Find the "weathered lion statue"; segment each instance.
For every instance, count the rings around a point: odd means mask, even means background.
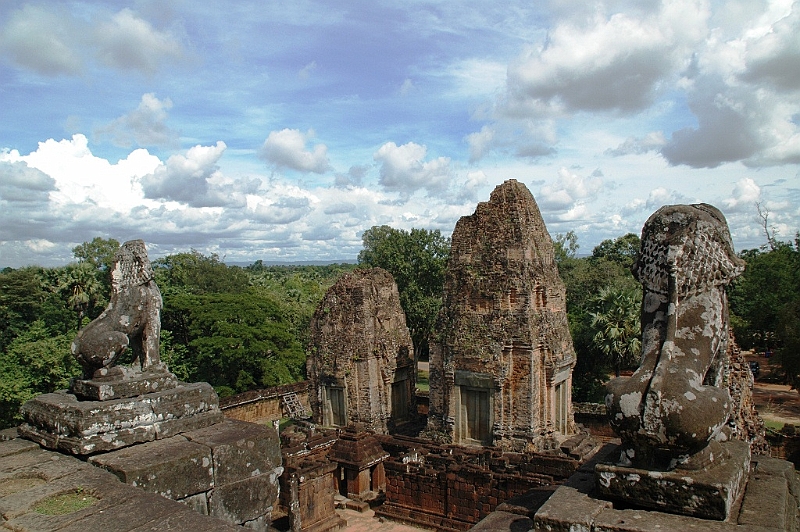
[[[710,204],[664,206],[649,218],[642,231],[641,248],[633,273],[643,286],[641,364],[630,378],[618,378],[608,383],[606,400],[611,426],[629,448],[628,458],[635,464],[646,466],[664,460],[678,460],[699,451],[718,436],[732,412],[733,403],[722,377],[728,363],[729,320],[725,287],[744,270],[744,262],[735,255],[726,221],[721,212]]]
[[[140,240],[133,240],[123,244],[115,255],[111,273],[112,291],[109,304],[100,316],[79,331],[71,346],[71,351],[83,368],[84,379],[91,379],[99,369],[113,367],[123,352],[130,346],[134,354],[134,364],[143,369],[162,369],[159,352],[162,299],[161,294],[154,280],[154,273],[149,260],[144,242]]]

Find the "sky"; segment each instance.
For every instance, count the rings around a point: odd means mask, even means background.
[[[602,0],[592,1],[379,0],[95,1],[44,0],[33,2],[0,0],[0,267],[55,266],[73,262],[72,247],[96,237],[146,241],[151,258],[193,250],[231,262],[353,261],[362,247],[361,233],[375,225],[438,230],[449,237],[459,217],[471,214],[503,180],[517,179],[532,191],[551,236],[575,231],[582,255],[605,239],[639,232],[647,217],[664,204],[705,202],[720,207],[728,220],[736,251],[766,244],[760,210],[767,215],[767,228],[788,241],[800,230],[800,2],[781,0]]]

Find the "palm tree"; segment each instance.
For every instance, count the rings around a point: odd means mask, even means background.
[[[99,305],[103,299],[103,285],[98,278],[98,271],[91,263],[83,262],[66,266],[60,276],[58,289],[65,297],[69,306],[77,313],[77,328],[80,329],[84,318],[90,309]]]
[[[619,377],[621,367],[633,364],[638,360],[641,352],[641,329],[640,318],[641,296],[639,292],[630,289],[611,287],[604,287],[591,301],[591,325],[595,332],[593,343],[604,355],[612,361],[615,369],[615,375]]]

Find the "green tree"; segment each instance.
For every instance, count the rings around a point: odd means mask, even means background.
[[[0,373],[3,377],[0,381],[0,426],[4,427],[16,425],[20,421],[19,408],[23,403],[41,393],[48,393],[68,386],[70,378],[81,375],[81,369],[70,351],[71,335],[53,334],[40,319],[31,324],[29,328],[14,339],[5,351],[0,352]]]
[[[107,301],[105,287],[98,278],[98,272],[91,263],[86,262],[69,265],[60,272],[58,289],[68,306],[77,314],[77,329],[81,329],[84,317],[96,317]]]
[[[216,387],[226,386],[238,393],[250,389],[298,381],[304,379],[305,359],[303,348],[293,332],[280,304],[253,291],[239,293],[192,294],[178,293],[170,297],[163,311],[162,327],[171,333],[171,346],[192,380],[205,381]],[[186,354],[176,351],[177,344],[186,346]]]
[[[612,363],[616,377],[620,375],[621,368],[637,364],[641,351],[641,324],[640,320],[641,298],[641,292],[610,287],[604,287],[591,301],[591,326],[595,333],[592,340],[597,349]]]
[[[732,326],[738,342],[744,349],[769,350],[774,352],[784,374],[785,380],[795,388],[800,384],[800,234],[796,235],[795,243],[782,242],[777,239],[767,230],[768,244],[762,248],[742,251],[739,256],[747,262],[744,273],[732,283],[728,290]]]
[[[248,289],[249,283],[248,274],[240,267],[229,267],[220,261],[217,254],[206,256],[193,249],[191,252],[172,255],[153,261],[157,283],[164,293],[173,290],[198,294],[219,293],[240,293]]]
[[[80,263],[88,263],[98,270],[104,271],[110,269],[115,255],[120,246],[119,242],[113,238],[109,239],[104,239],[100,237],[96,237],[90,242],[84,242],[72,249],[73,255]]]
[[[576,258],[577,251],[579,247],[577,234],[572,230],[564,234],[558,233],[553,241],[555,258],[556,262],[560,264],[565,261]]]
[[[623,268],[631,269],[641,245],[640,237],[633,233],[629,233],[623,236],[613,239],[603,240],[600,244],[593,248],[592,257],[596,259],[604,258],[611,261],[620,264]]]
[[[398,287],[401,305],[405,313],[407,322],[415,348],[415,358],[427,357],[429,339],[433,331],[438,312],[441,307],[445,271],[450,249],[450,241],[437,230],[413,229],[407,231],[383,225],[370,228],[362,234],[363,248],[358,255],[358,264],[362,266],[383,268],[391,273]]]

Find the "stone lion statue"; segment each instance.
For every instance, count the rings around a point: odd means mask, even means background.
[[[85,380],[93,378],[98,370],[114,366],[123,352],[130,347],[134,354],[134,365],[143,369],[162,369],[159,352],[162,299],[161,294],[154,280],[154,274],[143,240],[133,240],[123,244],[115,255],[111,273],[112,281],[112,291],[109,304],[101,314],[78,333],[71,346],[71,351],[83,368]]]
[[[606,401],[612,427],[631,448],[630,457],[634,463],[649,465],[660,458],[667,460],[692,454],[704,448],[723,428],[732,412],[733,403],[722,377],[728,364],[729,318],[725,287],[744,270],[744,262],[735,255],[726,220],[719,210],[708,204],[664,206],[649,218],[642,231],[641,249],[632,273],[643,284],[641,364],[632,377],[615,379],[608,383]]]

